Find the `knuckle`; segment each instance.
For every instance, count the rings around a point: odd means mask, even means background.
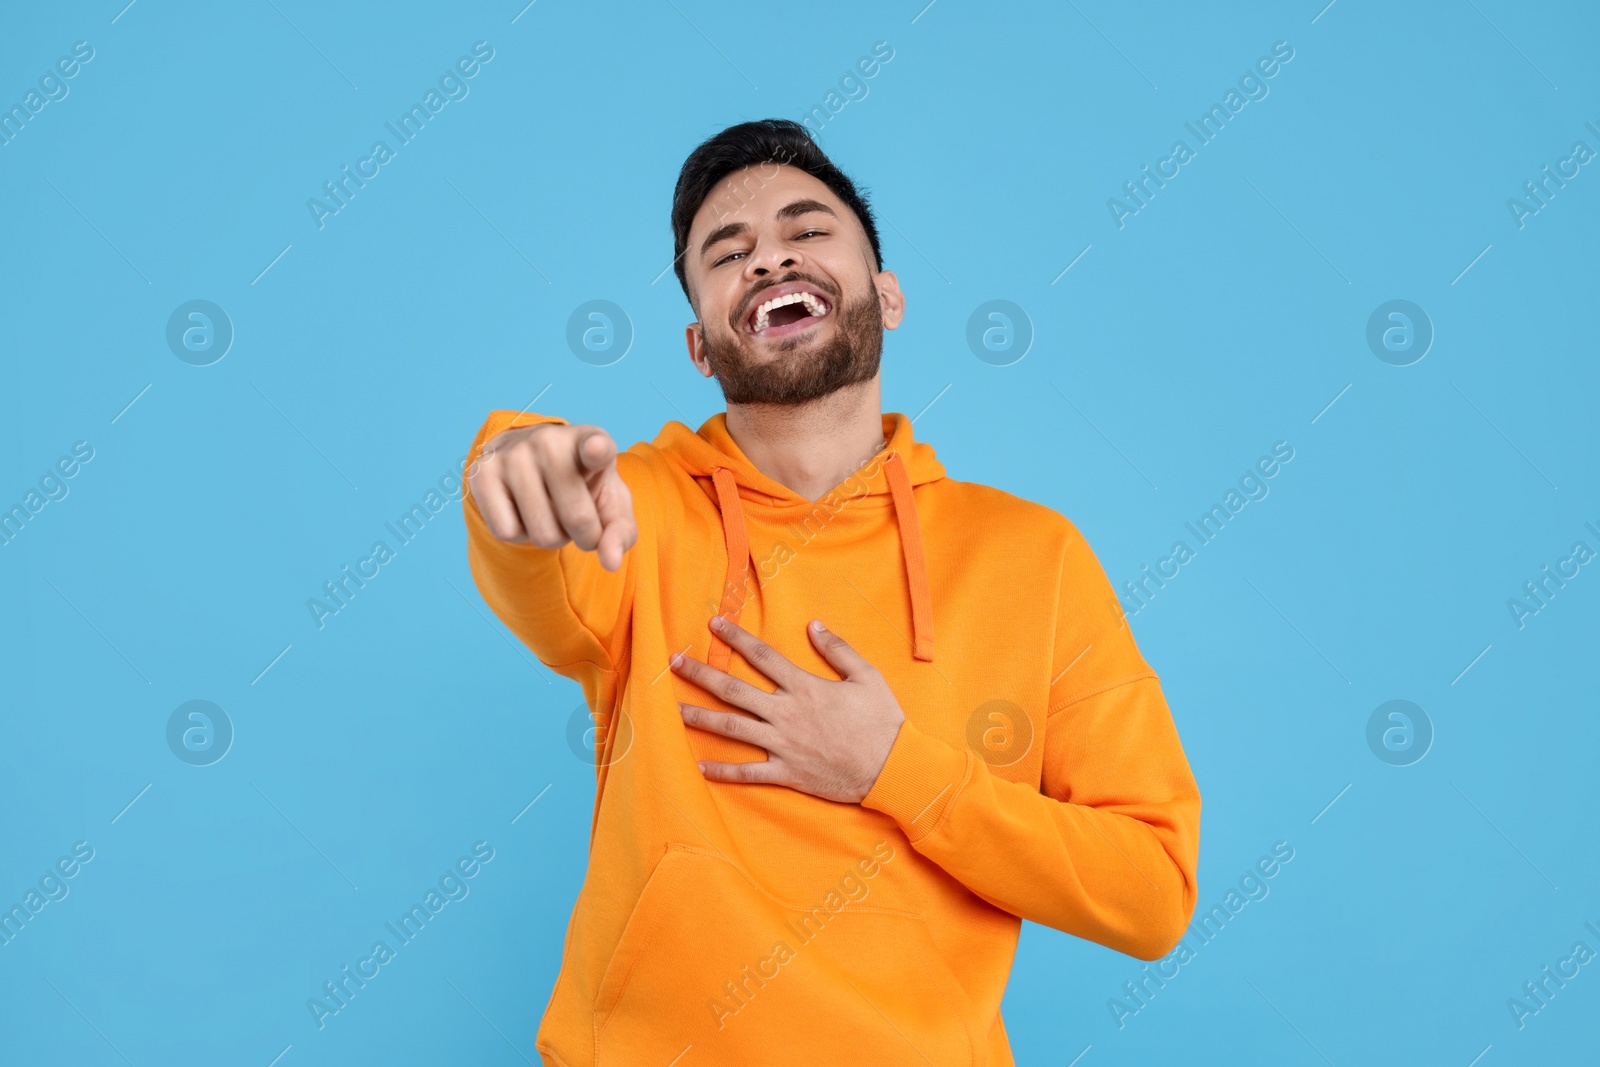
[[[562,436],[559,432],[550,432],[536,433],[521,440],[518,444],[521,455],[544,462],[557,455],[559,451],[556,439]]]
[[[563,533],[546,523],[541,522],[535,524],[530,533],[530,538],[537,547],[548,549],[557,549],[563,546],[568,539]]]

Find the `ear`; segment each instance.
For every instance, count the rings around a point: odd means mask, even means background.
[[[891,271],[885,270],[877,273],[874,277],[874,284],[877,289],[882,310],[884,329],[895,330],[903,319],[905,311],[905,299],[895,274]]]
[[[705,377],[710,378],[714,373],[705,355],[702,326],[697,322],[687,324],[685,331],[685,338],[689,356],[696,369]]]

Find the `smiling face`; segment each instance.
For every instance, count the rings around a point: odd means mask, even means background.
[[[690,357],[704,376],[716,376],[728,404],[802,405],[845,386],[873,379],[878,373],[884,330],[898,327],[905,305],[894,273],[876,270],[870,242],[854,212],[817,179],[801,170],[778,163],[730,172],[700,207],[690,228],[684,255],[686,278],[699,321],[686,328]]]

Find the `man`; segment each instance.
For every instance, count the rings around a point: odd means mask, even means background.
[[[493,411],[468,453],[470,567],[488,604],[548,667],[580,683],[600,731],[589,869],[568,928],[561,969],[536,1038],[546,1063],[564,1065],[1012,1064],[999,1008],[1023,917],[1150,961],[1175,947],[1195,908],[1200,798],[1156,675],[1141,657],[1098,560],[1066,517],[991,487],[951,479],[903,414],[880,411],[882,332],[901,323],[906,304],[894,273],[884,270],[869,205],[795,122],[769,120],[735,125],[698,146],[682,167],[672,209],[678,277],[695,315],[685,334],[694,368],[718,380],[728,406],[694,431],[677,421],[620,454],[605,430],[544,415]]]

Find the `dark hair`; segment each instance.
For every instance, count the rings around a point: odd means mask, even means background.
[[[856,214],[870,242],[877,269],[883,269],[879,237],[870,205],[851,180],[831,162],[812,139],[809,128],[787,119],[765,119],[733,125],[701,143],[685,160],[674,191],[671,218],[674,240],[674,269],[685,295],[689,297],[684,260],[691,223],[704,202],[726,175],[745,167],[771,163],[793,166],[820,180]]]

